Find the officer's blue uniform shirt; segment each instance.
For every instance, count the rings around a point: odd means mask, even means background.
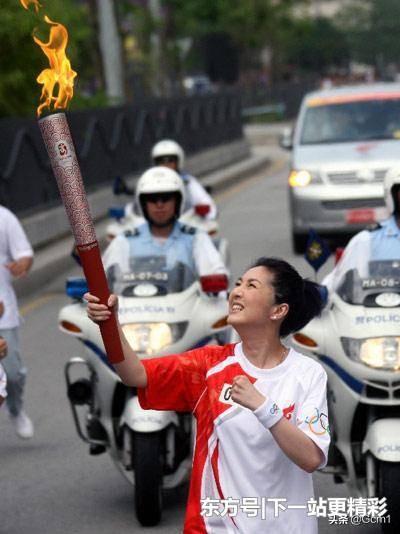
[[[123,272],[130,272],[136,258],[163,257],[165,266],[169,269],[174,267],[177,262],[184,263],[198,277],[211,274],[228,274],[221,257],[207,233],[183,224],[177,220],[174,225],[172,231],[167,239],[161,240],[154,237],[147,222],[132,231],[121,234],[114,238],[103,254],[103,263],[106,270],[113,266],[117,266]]]
[[[130,257],[164,256],[166,260],[166,266],[169,270],[178,262],[184,263],[195,273],[196,269],[193,256],[193,242],[196,230],[183,225],[179,222],[176,222],[172,232],[165,242],[161,242],[154,238],[151,233],[147,222],[136,229],[128,238],[130,250]]]
[[[393,215],[380,223],[376,229],[370,230],[364,230],[360,232],[350,240],[341,259],[331,273],[326,276],[322,283],[328,287],[329,291],[336,291],[345,273],[350,270],[356,269],[361,277],[365,277],[369,275],[369,262],[380,260],[400,260],[400,229],[397,224],[395,216]]]
[[[383,260],[400,259],[400,229],[397,224],[394,216],[391,217],[380,223],[380,227],[370,232],[370,260]]]

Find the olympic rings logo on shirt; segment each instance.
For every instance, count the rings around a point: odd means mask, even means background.
[[[315,408],[315,415],[310,417],[306,417],[304,422],[307,423],[311,432],[316,435],[322,435],[326,433],[330,434],[330,429],[327,415],[324,413],[319,411],[318,408]],[[318,424],[322,429],[321,431],[318,427]]]
[[[275,415],[279,410],[279,408],[277,404],[275,402],[270,409],[270,413],[271,415]]]

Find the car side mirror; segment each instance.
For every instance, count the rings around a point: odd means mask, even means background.
[[[293,147],[293,129],[289,127],[286,127],[282,132],[279,141],[280,146],[285,149],[290,151]]]

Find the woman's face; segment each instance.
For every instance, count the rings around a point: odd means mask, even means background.
[[[260,266],[249,269],[242,277],[237,280],[234,288],[231,292],[229,298],[229,310],[228,323],[233,326],[248,325],[256,326],[257,324],[264,325],[274,317],[280,305],[275,305],[275,295],[273,287],[271,283],[273,278],[272,273],[264,267]]]

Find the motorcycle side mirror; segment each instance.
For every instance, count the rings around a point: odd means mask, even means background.
[[[113,187],[113,191],[114,195],[119,195],[124,194],[130,196],[134,196],[135,193],[135,189],[128,186],[123,177],[117,176],[114,181]]]
[[[210,212],[211,208],[209,204],[196,204],[194,207],[194,209],[195,213],[201,217],[204,217]]]
[[[200,277],[200,282],[202,290],[207,293],[218,293],[222,291],[226,291],[228,288],[228,277],[224,274],[215,274],[211,275],[208,275]]]
[[[83,296],[88,290],[87,282],[85,278],[71,277],[66,280],[66,284],[65,291],[67,296],[73,299],[82,300]]]
[[[115,220],[119,221],[124,218],[125,214],[125,210],[124,207],[120,207],[118,206],[116,207],[111,207],[109,210],[109,217],[112,218],[117,219]]]

